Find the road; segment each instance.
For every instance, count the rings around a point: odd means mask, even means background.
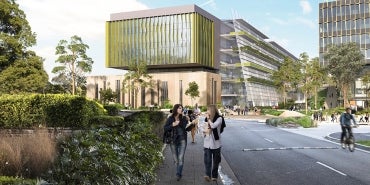
[[[227,120],[227,126],[222,136],[222,142],[223,144],[222,153],[226,161],[229,165],[240,183],[244,185],[313,185],[355,185],[370,184],[370,166],[369,153],[359,151],[351,152],[343,149],[337,144],[327,141],[315,139],[305,136],[296,134],[263,124],[251,121],[241,120]]]

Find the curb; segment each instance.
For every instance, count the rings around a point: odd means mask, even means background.
[[[363,145],[361,144],[355,143],[355,147],[356,147],[363,150],[370,151],[370,147],[368,146]],[[336,138],[330,136],[330,134],[324,137],[324,138],[331,141],[338,143],[340,143],[340,139]]]

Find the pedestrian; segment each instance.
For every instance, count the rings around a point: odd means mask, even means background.
[[[217,107],[214,105],[208,105],[207,108],[206,117],[203,129],[204,143],[204,155],[205,173],[204,177],[206,181],[217,181],[218,175],[218,168],[221,161],[221,138],[220,133],[222,122],[222,117],[219,115]]]
[[[188,123],[187,117],[183,115],[183,108],[181,104],[175,104],[172,110],[172,114],[168,118],[165,125],[164,126],[164,131],[172,131],[173,133],[173,140],[170,144],[170,147],[176,167],[176,180],[179,181],[182,177],[182,172],[184,164],[184,157],[187,145],[187,132],[186,127]]]
[[[200,117],[201,111],[199,108],[197,103],[196,103],[192,114],[190,116],[189,114],[190,120],[194,126],[192,127],[191,131],[192,143],[195,143],[195,134],[197,133],[198,129],[199,117],[198,119],[199,115]]]

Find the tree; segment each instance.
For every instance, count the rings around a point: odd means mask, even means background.
[[[282,92],[284,105],[285,106],[288,93],[296,89],[298,85],[301,78],[301,70],[300,72],[301,67],[299,62],[296,62],[289,58],[285,58],[282,64],[278,69],[278,70],[273,72],[272,74],[272,78],[274,82],[274,83],[277,87],[278,91]]]
[[[364,56],[361,52],[360,48],[358,47],[356,43],[346,43],[344,44],[331,46],[328,51],[324,56],[324,59],[328,61],[326,68],[328,72],[342,93],[343,99],[343,103],[344,107],[350,107],[348,94],[350,89],[350,84],[354,83],[361,71],[363,67],[364,63]]]
[[[302,53],[300,56],[300,62],[302,66],[301,73],[302,71],[302,76],[300,88],[302,91],[304,95],[305,103],[306,114],[307,114],[308,108],[308,98],[313,95],[315,95],[315,110],[317,107],[317,92],[319,87],[323,84],[324,78],[324,73],[323,71],[320,67],[318,58],[314,58],[310,60],[309,59],[309,55],[308,57],[307,53]]]
[[[100,93],[101,101],[104,103],[102,104],[107,104],[107,103],[115,101],[116,97],[117,99],[117,94],[116,92],[112,92],[114,91],[110,88],[108,88],[105,90],[102,89],[98,92]]]
[[[43,59],[35,54],[36,53],[27,49],[36,44],[36,34],[32,32],[24,12],[20,9],[18,4],[16,4],[14,0],[4,0],[0,2],[0,82],[1,86],[0,91],[4,93],[33,92],[40,92],[46,86],[48,79],[47,74],[43,68]]]
[[[76,86],[81,88],[86,84],[86,80],[85,73],[91,72],[92,68],[93,60],[86,55],[86,50],[89,49],[89,46],[83,42],[81,38],[75,35],[71,37],[69,44],[66,40],[60,40],[56,48],[56,55],[59,55],[55,62],[62,64],[53,68],[52,73],[58,74],[58,77],[66,80],[69,82],[72,89],[73,96],[76,92]],[[53,79],[54,82],[57,79]],[[79,81],[81,83],[76,83]]]
[[[124,76],[124,78],[122,88],[124,92],[133,92],[135,98],[133,107],[137,109],[137,97],[138,93],[141,89],[145,89],[147,87],[152,87],[152,82],[151,80],[152,76],[147,73],[147,64],[143,61],[139,61],[135,62],[131,62],[128,66],[128,71]]]
[[[199,97],[199,88],[198,84],[194,81],[192,82],[191,82],[187,85],[189,86],[187,90],[185,91],[185,95],[190,96],[192,101],[192,106],[193,104],[193,100],[194,102],[195,97]]]
[[[44,69],[43,70],[42,58],[37,56],[33,56],[28,58],[17,60],[13,64],[2,71],[0,77],[0,83],[1,85],[0,92],[5,93],[12,93],[31,92],[35,92],[42,93],[47,84],[48,80],[48,76]]]
[[[310,73],[312,77],[313,93],[315,96],[315,102],[314,100],[315,109],[319,108],[318,107],[318,96],[319,89],[324,83],[328,82],[327,75],[325,69],[320,66],[319,59],[320,58],[316,57],[312,59],[311,58],[311,62]]]

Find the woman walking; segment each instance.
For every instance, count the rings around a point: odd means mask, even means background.
[[[170,147],[176,167],[176,180],[179,181],[182,177],[182,172],[184,164],[184,156],[187,144],[187,137],[186,126],[188,122],[185,116],[182,115],[183,111],[183,106],[179,104],[175,104],[172,110],[172,115],[168,118],[164,127],[164,132],[168,131],[172,131],[173,133],[173,138],[171,144],[170,142]]]

